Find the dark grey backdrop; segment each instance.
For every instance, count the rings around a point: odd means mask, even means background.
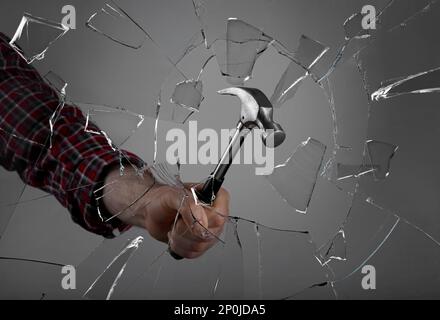
[[[190,1],[120,1],[152,35],[162,49],[149,42],[136,51],[118,45],[84,27],[86,19],[106,2],[52,1],[3,1],[0,7],[0,30],[12,37],[23,12],[60,21],[62,5],[71,4],[77,8],[77,30],[72,30],[49,50],[45,59],[34,64],[43,73],[52,70],[69,82],[68,93],[72,100],[122,106],[145,115],[153,110],[156,97],[163,79],[171,69],[163,54],[175,58],[198,27]],[[366,178],[362,184],[363,190],[389,209],[419,226],[439,240],[440,236],[438,164],[440,155],[437,149],[439,111],[437,94],[405,96],[372,104],[370,121],[367,121],[368,102],[354,62],[349,62],[334,73],[332,78],[340,132],[339,143],[359,148],[366,138],[392,142],[400,147],[392,161],[391,175],[384,181],[374,183]],[[304,34],[329,46],[330,50],[322,64],[329,64],[343,40],[342,22],[367,2],[350,0],[328,1],[262,1],[208,1],[210,34],[219,37],[224,31],[226,17],[237,17],[262,28],[293,50],[300,35]],[[255,176],[253,166],[236,166],[231,169],[225,184],[232,194],[231,213],[272,227],[310,230],[313,239],[319,246],[329,240],[345,217],[349,208],[347,197],[324,179],[319,180],[307,216],[295,213],[273,190],[264,178]],[[78,264],[101,242],[100,238],[82,230],[71,222],[67,212],[52,197],[19,205],[0,243],[0,255],[56,261],[67,264]],[[396,229],[391,238],[372,260],[377,269],[377,291],[363,291],[360,285],[361,274],[359,270],[349,280],[335,286],[341,297],[358,298],[439,297],[439,291],[431,288],[437,278],[439,249],[419,233],[405,226]],[[436,67],[440,64],[437,36],[440,11],[435,5],[433,10],[413,21],[405,28],[381,37],[361,58],[366,69],[369,89],[375,90],[383,80],[403,76]],[[328,145],[327,160],[332,150],[332,125],[328,102],[320,89],[309,79],[302,85],[294,99],[289,101],[275,116],[287,131],[288,139],[276,155],[277,164],[282,162],[300,142],[312,137]],[[1,297],[36,298],[44,291],[57,291],[52,297],[61,297],[66,293],[58,289],[61,276],[60,269],[26,263],[3,262],[1,271]],[[219,76],[218,67],[213,60],[203,74],[205,100],[196,118],[199,127],[230,128],[235,124],[239,111],[237,100],[216,95],[216,91],[229,85]],[[257,62],[250,85],[258,87],[270,95],[287,61],[269,49]],[[124,146],[151,163],[153,155],[153,119],[148,120]],[[135,257],[127,274],[126,284],[136,279],[135,275],[145,268],[164,247],[147,236],[141,253]],[[141,230],[131,230],[129,234],[112,241],[102,258],[96,257],[87,265],[88,271],[80,281],[92,280],[131,235],[144,234]],[[389,15],[389,22],[398,21],[423,7],[426,1],[403,1]],[[183,169],[183,178],[188,181],[198,181],[209,173],[212,168],[200,166],[188,166]],[[285,273],[272,271],[275,283],[282,283],[286,292],[294,291],[300,286],[283,279],[291,279]],[[176,291],[173,297],[193,297],[191,289],[175,289],[176,284],[159,281],[157,287],[169,287],[164,292]],[[245,266],[251,275],[255,264],[250,256],[257,245],[249,231],[249,254],[245,254]],[[167,130],[177,125],[163,121],[159,129],[160,157],[164,158],[164,138]],[[247,275],[247,297],[257,297],[255,279]],[[358,228],[376,230],[379,219],[367,219]],[[119,297],[147,298],[146,290],[131,291]],[[333,298],[331,292],[312,291],[306,297]],[[28,187],[21,199],[31,199],[42,193]],[[196,58],[185,63],[188,70],[198,70],[201,62]],[[359,263],[375,249],[366,245],[359,254]],[[277,251],[276,234],[270,234],[268,243],[273,243],[273,252]],[[387,0],[368,1],[379,8],[386,6]],[[232,265],[237,258],[233,253],[223,258]],[[313,271],[303,270],[305,277],[314,278]],[[202,268],[214,270],[217,264],[213,262]],[[295,246],[290,253],[294,264]],[[1,188],[4,193],[8,186],[2,182]],[[275,261],[268,269],[277,270]],[[271,253],[266,251],[266,259],[270,260]],[[79,291],[67,297],[79,296]]]

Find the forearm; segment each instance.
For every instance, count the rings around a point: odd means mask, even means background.
[[[117,219],[107,222],[102,220],[97,210],[94,191],[100,187],[111,166],[119,165],[119,152],[113,150],[104,136],[84,131],[86,120],[80,109],[71,105],[63,105],[59,108],[61,102],[56,92],[48,85],[43,80],[35,69],[29,65],[10,47],[6,38],[0,33],[0,164],[9,170],[16,171],[26,184],[39,188],[54,195],[60,203],[68,209],[72,216],[73,220],[89,231],[111,238],[115,228],[121,231],[129,227]],[[130,162],[139,167],[143,166],[143,161],[132,154],[125,153]],[[49,119],[57,109],[59,114],[52,131],[49,125]],[[88,126],[100,131],[92,123]],[[49,148],[49,137],[53,145]]]
[[[141,174],[130,167],[126,168],[123,176],[121,176],[119,166],[116,165],[111,168],[105,178],[104,183],[102,202],[100,201],[102,209],[106,210],[106,214],[112,219],[117,218],[127,224],[145,228],[144,214],[146,203],[155,195],[155,181],[147,169]]]

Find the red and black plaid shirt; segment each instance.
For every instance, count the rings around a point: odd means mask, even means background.
[[[79,108],[66,104],[62,109],[53,129],[52,140],[52,148],[48,147],[50,132],[49,121],[60,102],[58,95],[42,78],[36,70],[25,62],[9,44],[9,39],[0,32],[0,165],[9,170],[17,172],[25,183],[43,190],[55,196],[58,201],[69,210],[74,221],[87,230],[108,238],[114,237],[116,230],[123,231],[129,227],[116,218],[107,223],[103,222],[98,213],[93,193],[103,179],[108,168],[119,163],[119,154],[112,149],[104,136],[85,132],[86,119]],[[126,152],[127,156],[131,162],[141,167],[144,162],[136,156]]]

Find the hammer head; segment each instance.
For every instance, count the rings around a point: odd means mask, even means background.
[[[251,129],[257,127],[263,130],[262,140],[265,145],[272,148],[280,145],[285,139],[285,133],[281,126],[273,120],[273,107],[266,95],[260,90],[255,88],[237,87],[232,87],[218,91],[219,94],[237,96],[241,102],[241,115],[240,120],[244,126]]]

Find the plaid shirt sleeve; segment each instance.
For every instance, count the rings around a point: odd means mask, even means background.
[[[111,148],[104,136],[84,131],[86,120],[79,108],[66,104],[61,110],[52,132],[52,148],[48,143],[51,132],[49,121],[60,102],[58,95],[41,77],[38,72],[16,53],[9,44],[9,39],[0,32],[0,165],[9,170],[17,172],[25,183],[43,190],[55,196],[58,201],[69,210],[74,221],[87,230],[110,239],[130,227],[116,218],[107,223],[100,217],[93,192],[99,188],[107,170],[113,166],[119,165],[119,153]],[[124,153],[130,162],[139,167],[143,166],[143,160],[124,150]]]

